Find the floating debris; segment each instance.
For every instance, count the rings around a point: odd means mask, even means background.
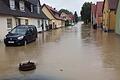
[[[28,71],[36,69],[36,66],[34,62],[31,62],[29,61],[25,63],[20,63],[19,66],[19,70],[22,71]]]
[[[64,69],[60,69],[61,73],[63,70]]]

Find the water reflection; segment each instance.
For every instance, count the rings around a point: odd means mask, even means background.
[[[43,44],[49,42],[55,42],[59,41],[61,36],[64,29],[63,28],[59,28],[61,29],[54,30],[47,32],[41,33],[39,36],[39,42],[40,40],[42,45]]]
[[[120,56],[119,51],[120,53],[120,47],[119,43],[120,39],[120,36],[117,35],[113,33],[105,33],[99,30],[91,30],[90,26],[86,26],[82,25],[81,27],[81,23],[79,23],[72,27],[62,28],[54,30],[48,32],[40,33],[36,42],[26,45],[28,46],[16,47],[4,47],[4,43],[0,43],[0,80],[81,80],[79,79],[86,80],[120,80]],[[22,72],[18,71],[18,64],[23,61],[27,61],[30,60],[37,62],[37,69],[34,71],[26,72]]]
[[[120,50],[119,40],[120,42],[120,36],[117,35],[113,33],[105,33],[101,31],[98,30],[95,35],[94,33],[92,37],[96,42],[96,45],[101,47],[102,52],[101,55],[103,59],[105,69],[106,68],[111,68],[120,67],[120,62],[119,64],[120,58],[119,52]]]
[[[82,25],[81,30],[81,38],[85,43],[89,43],[91,40],[91,32],[90,34],[91,31],[89,26]]]
[[[7,75],[9,77],[11,75],[11,80],[18,80],[19,78],[19,74],[21,74],[23,76],[29,75],[32,74],[30,75],[34,74],[34,71],[25,73],[21,72],[18,71],[18,64],[21,62],[31,60],[36,62],[37,64],[38,65],[39,65],[38,58],[40,58],[42,51],[42,46],[44,45],[41,45],[49,42],[58,42],[60,39],[60,37],[62,33],[63,29],[59,29],[55,30],[39,34],[38,40],[36,42],[26,45],[28,46],[16,47],[4,47],[4,45],[2,42],[0,46],[1,51],[0,55],[1,53],[0,60],[0,73],[3,73],[1,74],[0,75],[1,76],[5,76]],[[36,78],[32,78],[37,80],[50,80],[50,78],[48,79],[47,78],[45,79],[41,77],[41,78],[39,77],[38,79]],[[12,78],[12,75],[16,76],[15,75],[15,73],[18,78]],[[13,74],[9,74],[12,72]],[[42,61],[41,58],[40,60]],[[30,80],[30,78],[28,79]],[[27,80],[27,77],[26,78]]]

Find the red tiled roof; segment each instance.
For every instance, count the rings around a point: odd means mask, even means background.
[[[74,18],[75,18],[73,14],[69,14],[68,16],[72,19],[70,20],[74,20]]]
[[[118,1],[120,0],[108,0],[109,5],[109,9],[116,10],[117,9]]]
[[[102,12],[103,6],[103,2],[97,2],[96,7],[96,16],[101,17],[103,15]]]
[[[62,11],[61,16],[64,20],[74,20],[74,15],[71,13],[67,13],[63,12]]]
[[[53,16],[54,18],[60,20],[64,20],[64,19],[60,17],[60,13],[54,8],[53,8],[48,5],[44,4],[43,6],[47,6],[46,7]]]

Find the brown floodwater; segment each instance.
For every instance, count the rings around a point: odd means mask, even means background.
[[[72,27],[63,28],[50,31],[39,34],[37,41],[27,45],[28,46],[10,47],[5,47],[3,43],[1,41],[0,44],[0,80],[120,80],[120,36],[113,33],[105,33],[99,30],[95,31],[90,29],[90,27],[88,26],[80,25],[83,23],[79,22],[78,24]],[[18,70],[18,66],[20,62],[28,61],[30,60],[36,62],[37,68],[36,70],[27,72],[21,72]]]

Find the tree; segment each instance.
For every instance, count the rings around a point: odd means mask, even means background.
[[[63,12],[67,14],[73,14],[73,13],[66,9],[63,9],[59,10],[60,15],[62,12]]]
[[[74,20],[76,24],[78,21],[78,16],[76,11],[75,10],[74,16],[75,20]]]
[[[81,16],[79,16],[78,19],[78,21],[81,21]]]
[[[59,10],[60,15],[62,13],[63,13],[67,14],[66,18],[67,16],[66,20],[67,19],[65,22],[65,25],[68,26],[70,26],[73,21],[74,23],[74,16],[72,12],[66,9],[63,9]]]
[[[81,20],[84,21],[85,24],[89,23],[91,20],[91,4],[93,3],[85,2],[82,7],[81,14]]]

